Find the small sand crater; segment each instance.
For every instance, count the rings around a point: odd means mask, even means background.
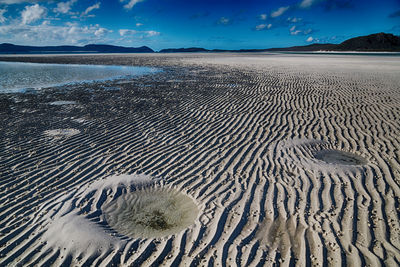
[[[51,137],[57,138],[68,137],[81,133],[80,132],[78,129],[74,129],[70,128],[68,129],[60,129],[48,130],[44,131],[44,135]]]
[[[370,162],[365,158],[353,153],[339,150],[335,148],[335,146],[328,142],[314,139],[296,139],[289,139],[282,142],[277,146],[282,153],[279,154],[279,159],[286,163],[284,163],[286,168],[290,165],[293,170],[293,166],[297,166],[303,169],[333,173],[337,174],[345,170],[350,171],[353,173],[363,171],[362,167]]]
[[[322,150],[315,153],[314,152],[314,157],[319,160],[326,162],[326,163],[344,165],[363,165],[367,163],[367,160],[355,154],[348,152],[336,150]]]
[[[158,189],[152,190],[140,190],[126,193],[104,206],[103,209],[107,223],[114,229],[121,234],[137,238],[149,238],[166,236],[177,233],[194,223],[198,213],[197,207],[191,199],[183,194],[176,192]]]

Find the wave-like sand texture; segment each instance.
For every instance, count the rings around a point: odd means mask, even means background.
[[[92,88],[72,88],[65,92],[55,91],[58,98],[78,102],[69,109],[49,105],[53,91],[49,89],[41,95],[4,96],[2,102],[8,111],[2,113],[0,203],[0,265],[21,266],[115,265],[138,266],[270,266],[274,264],[306,266],[400,266],[400,224],[399,220],[400,172],[400,61],[393,57],[305,55],[196,55],[83,56],[86,63],[149,65],[163,67],[163,72],[125,82],[115,81],[120,90],[104,90],[104,85],[94,84]],[[114,201],[128,203],[141,198],[141,193],[157,194],[158,190],[165,192],[178,192],[195,204],[198,213],[192,221],[173,233],[151,237],[151,233],[139,237],[124,235],[107,223],[107,208]],[[77,134],[51,141],[43,132],[53,129],[78,129]],[[21,60],[79,63],[79,56],[26,58]],[[28,118],[41,118],[40,127],[27,125]],[[126,195],[130,192],[142,192],[134,197]],[[21,112],[27,108],[32,109],[33,114]],[[81,117],[86,123],[75,122]],[[169,224],[166,218],[161,224]]]

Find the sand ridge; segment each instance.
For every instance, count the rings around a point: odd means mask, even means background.
[[[105,90],[95,84],[90,88],[70,88],[67,92],[53,91],[62,99],[77,101],[85,109],[72,109],[56,115],[62,117],[85,118],[88,122],[84,126],[68,119],[61,123],[38,106],[35,114],[18,113],[24,106],[52,102],[42,95],[23,95],[24,101],[16,102],[10,97],[3,101],[13,116],[2,113],[14,127],[7,127],[3,120],[0,158],[2,192],[0,210],[0,264],[5,265],[77,265],[170,266],[272,266],[276,264],[326,266],[350,265],[359,266],[400,265],[399,205],[400,189],[400,107],[400,63],[388,57],[301,55],[196,55],[85,56],[85,62],[98,63],[144,64],[164,67],[164,72],[118,84],[119,90]],[[174,234],[159,238],[125,238],[99,223],[99,204],[115,185],[105,178],[126,173],[162,178],[161,186],[189,196],[197,204],[198,214],[193,225]],[[70,242],[48,237],[64,229],[50,226],[63,224],[71,220],[70,229],[78,235],[87,228],[94,229],[98,238],[92,241],[104,248],[99,251],[87,244],[89,250],[79,251],[79,246],[69,247]],[[67,138],[62,142],[50,142],[42,137],[43,132],[51,129],[78,129],[81,133]],[[334,156],[328,159],[319,153],[338,150],[346,155],[356,155],[356,164],[343,164]],[[28,58],[40,61],[80,61],[78,56]],[[43,122],[40,129],[30,128],[25,121],[31,116],[40,118]],[[131,177],[123,182],[130,184]]]

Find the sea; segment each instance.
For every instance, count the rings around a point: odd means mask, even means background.
[[[31,63],[9,62],[0,62],[0,93],[23,93],[29,91],[34,91],[49,87],[61,86],[70,84],[81,83],[90,83],[96,81],[104,81],[108,80],[129,78],[154,73],[160,70],[156,68],[137,66],[123,66],[101,65],[89,65],[67,64],[47,64]]]

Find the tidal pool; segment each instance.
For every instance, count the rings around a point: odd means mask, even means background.
[[[123,78],[129,78],[154,73],[160,71],[156,68],[131,66],[88,65],[66,64],[45,64],[31,63],[9,62],[0,62],[0,93],[22,93],[30,89],[37,89],[49,87],[58,86],[74,83],[99,81]]]
[[[148,238],[161,237],[177,233],[181,231],[194,223],[198,213],[198,209],[195,203],[187,196],[179,192],[157,189],[159,190],[140,190],[126,193],[104,206],[103,211],[108,225],[121,234],[136,238]]]
[[[348,152],[336,150],[321,150],[314,154],[315,158],[331,164],[350,165],[362,165],[367,164],[367,160],[355,154]]]

